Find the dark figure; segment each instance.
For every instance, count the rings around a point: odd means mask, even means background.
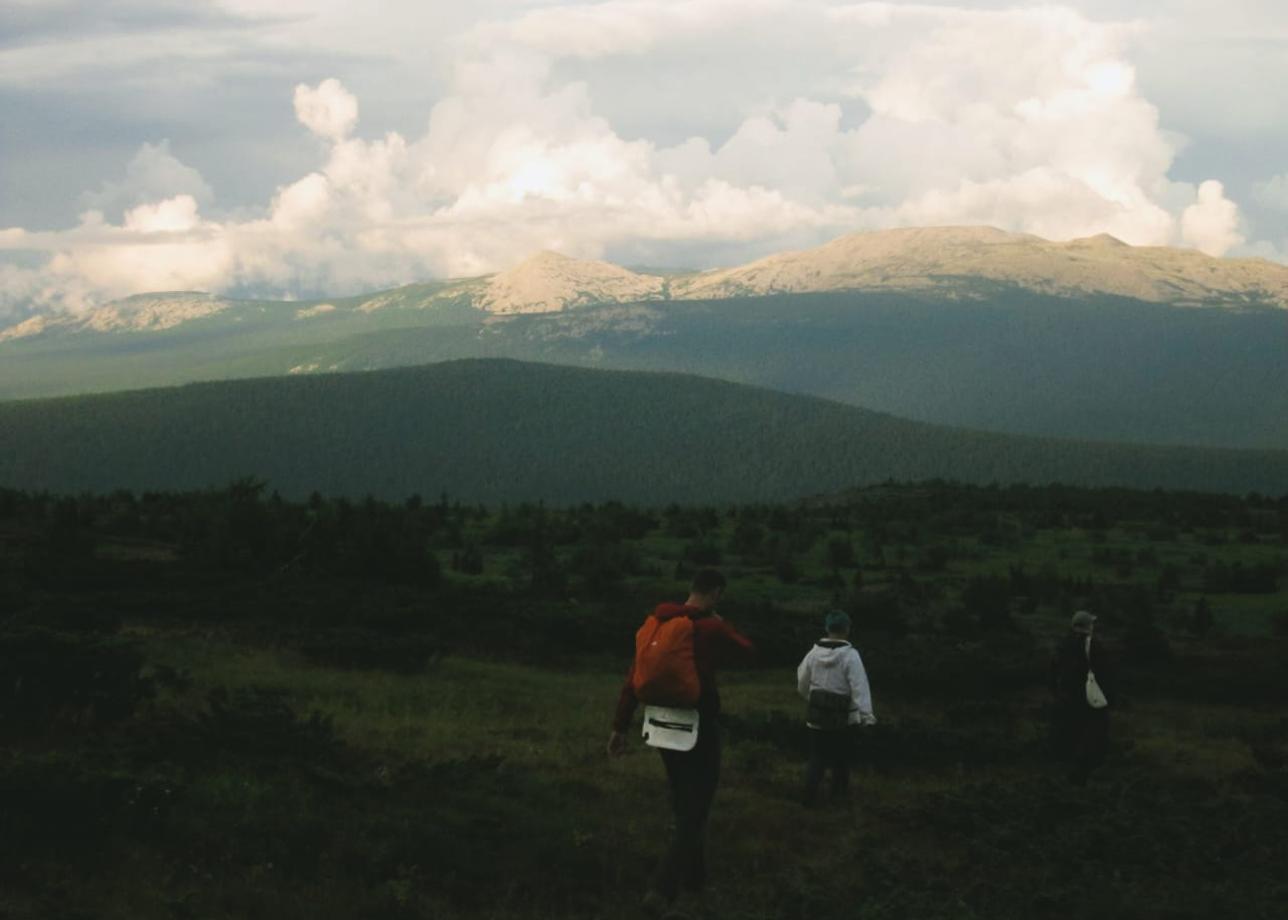
[[[1052,689],[1054,697],[1053,732],[1057,754],[1070,765],[1069,780],[1076,785],[1085,785],[1093,772],[1103,761],[1108,748],[1109,714],[1116,696],[1114,675],[1103,646],[1093,635],[1096,618],[1086,610],[1073,614],[1070,633],[1057,647],[1052,666]],[[1088,673],[1093,674],[1105,705],[1096,706],[1089,700]]]
[[[830,730],[813,730],[809,732],[809,758],[806,769],[804,803],[809,808],[817,804],[824,775],[830,770],[832,780],[830,790],[833,801],[841,802],[848,798],[850,765],[853,739],[850,728]]]
[[[693,892],[702,892],[706,881],[706,829],[711,806],[719,780],[721,760],[721,739],[718,729],[710,730],[704,723],[696,746],[688,752],[659,749],[667,775],[674,817],[674,830],[672,839],[652,878],[651,888],[669,904],[682,889]]]
[[[702,570],[694,577],[688,598],[683,605],[661,604],[653,615],[666,618],[681,613],[693,619],[694,660],[700,684],[698,741],[690,751],[659,750],[668,780],[675,827],[670,844],[658,865],[644,899],[644,908],[662,914],[683,890],[700,895],[706,882],[706,827],[720,774],[721,748],[719,725],[720,699],[716,683],[716,668],[751,660],[753,644],[714,612],[726,586],[725,576],[714,570]],[[626,750],[626,735],[638,703],[633,686],[634,667],[633,663],[620,694],[608,748],[610,755],[619,755]]]
[[[806,771],[804,802],[807,807],[815,805],[825,770],[830,770],[832,775],[831,796],[837,800],[845,798],[848,792],[850,762],[856,726],[875,724],[870,687],[860,653],[847,641],[851,625],[849,616],[842,611],[830,611],[824,619],[826,637],[817,641],[798,666],[797,690],[807,702],[806,722],[809,729],[809,760]]]

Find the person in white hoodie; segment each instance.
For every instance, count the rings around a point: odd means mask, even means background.
[[[797,687],[799,694],[808,702],[806,719],[810,738],[810,755],[806,773],[804,803],[809,807],[816,803],[824,772],[832,769],[832,798],[843,798],[848,790],[852,726],[876,724],[869,682],[859,651],[848,642],[851,623],[849,616],[842,611],[832,610],[824,618],[826,637],[817,641],[797,668]]]

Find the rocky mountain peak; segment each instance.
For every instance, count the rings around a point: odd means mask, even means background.
[[[659,277],[639,274],[603,261],[577,259],[546,249],[530,257],[515,267],[488,278],[475,304],[490,313],[507,314],[555,312],[583,305],[661,299],[665,294],[665,281]]]
[[[113,301],[83,313],[45,316],[37,315],[0,332],[0,341],[33,337],[56,331],[81,332],[158,331],[172,328],[187,322],[221,312],[230,306],[231,302],[203,292],[161,292],[135,295]]]
[[[1107,233],[1101,233],[1092,236],[1080,238],[1069,241],[1066,245],[1070,247],[1116,249],[1129,248],[1129,244]]]
[[[1042,292],[1078,296],[1115,296],[1178,304],[1275,304],[1288,308],[1288,266],[1251,259],[1215,259],[1194,250],[1162,247],[1134,247],[1105,233],[1062,243],[988,227],[940,227],[885,230],[847,235],[810,250],[782,253],[739,267],[702,273],[672,287],[672,297],[706,298],[871,289],[902,290],[951,289],[969,281],[983,281]]]

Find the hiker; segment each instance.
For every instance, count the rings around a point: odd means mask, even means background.
[[[850,617],[844,611],[834,610],[826,614],[824,622],[825,637],[817,641],[797,668],[797,690],[807,702],[806,720],[809,731],[809,761],[806,769],[804,803],[809,808],[816,804],[824,772],[830,768],[832,777],[831,790],[833,799],[844,799],[848,792],[849,770],[854,727],[875,724],[869,681],[859,652],[848,641],[851,625]]]
[[[1109,711],[1115,698],[1113,675],[1102,644],[1093,634],[1097,617],[1084,609],[1072,615],[1070,632],[1058,645],[1053,659],[1051,688],[1054,696],[1053,725],[1057,753],[1071,764],[1070,783],[1081,786],[1087,783],[1092,773],[1104,759],[1108,744]]]
[[[683,889],[700,897],[706,878],[706,829],[709,812],[719,779],[721,748],[718,720],[720,700],[715,677],[717,667],[750,661],[754,653],[752,643],[722,619],[715,609],[727,584],[724,575],[713,569],[703,569],[693,577],[688,598],[683,604],[661,603],[646,620],[637,637],[637,650],[648,643],[642,642],[672,621],[687,617],[693,625],[677,622],[672,626],[691,635],[691,662],[686,665],[693,678],[692,695],[686,702],[692,709],[666,710],[675,713],[696,712],[696,741],[689,750],[658,748],[667,775],[674,818],[673,839],[651,878],[643,903],[645,910],[660,914],[667,909]],[[626,751],[626,735],[638,702],[650,703],[651,688],[640,683],[646,665],[652,668],[652,663],[638,652],[620,693],[608,747],[609,755],[620,755]],[[676,661],[684,661],[689,645],[672,653]]]

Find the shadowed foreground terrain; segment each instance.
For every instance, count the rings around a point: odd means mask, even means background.
[[[1288,502],[1282,499],[1068,489],[884,486],[802,504],[641,509],[620,505],[474,507],[450,500],[282,502],[253,479],[214,492],[66,498],[0,491],[0,915],[14,918],[630,917],[669,823],[660,764],[643,748],[614,763],[603,755],[612,706],[639,619],[659,599],[675,597],[696,565],[720,565],[732,579],[723,613],[759,644],[759,666],[724,679],[727,749],[713,820],[711,915],[732,918],[1272,917],[1283,905],[1282,830],[1288,820],[1288,590]],[[792,672],[829,604],[849,609],[872,681],[880,724],[863,735],[852,809],[806,813],[796,804],[805,746]],[[1081,605],[1098,612],[1125,683],[1108,762],[1086,790],[1068,788],[1048,751],[1045,716],[1048,648]]]

